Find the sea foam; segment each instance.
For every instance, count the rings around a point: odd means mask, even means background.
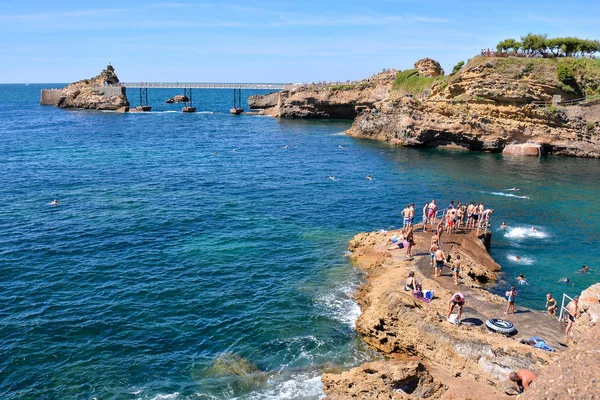
[[[547,238],[549,235],[545,232],[537,230],[535,231],[531,230],[531,228],[521,227],[516,227],[512,228],[508,228],[504,236],[508,238],[516,240],[528,238],[535,238],[540,239]]]

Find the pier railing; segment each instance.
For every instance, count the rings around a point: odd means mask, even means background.
[[[568,314],[569,313],[568,309],[565,306],[565,298],[570,299],[568,300],[573,301],[573,298],[570,297],[564,293],[563,294],[562,300],[561,304],[560,311],[558,319],[562,322],[565,310]]]
[[[128,88],[140,88],[144,89],[153,88],[170,89],[168,88],[193,89],[256,89],[281,90],[291,85],[290,83],[213,83],[191,82],[122,82],[122,83],[111,85],[109,86],[118,86]]]

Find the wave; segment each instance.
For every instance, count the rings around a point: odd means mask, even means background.
[[[315,301],[321,308],[325,310],[327,316],[337,321],[345,324],[354,329],[356,321],[360,315],[360,308],[353,298],[353,294],[356,289],[356,286],[352,284],[349,284],[336,288],[332,291],[316,297]]]
[[[536,231],[531,230],[531,228],[519,227],[513,228],[508,228],[504,236],[507,238],[513,239],[536,238],[540,239],[547,238],[549,235],[545,232],[536,230]]]
[[[234,399],[236,400],[269,400],[292,399],[319,399],[324,397],[323,386],[321,379],[320,372],[316,371],[315,372],[302,374],[296,374],[286,377],[279,375],[275,375],[271,377],[263,389]]]
[[[523,199],[530,199],[530,197],[526,196],[522,196],[511,193],[499,192],[490,192],[488,193],[496,196],[500,196],[516,198]]]
[[[509,254],[506,257],[509,261],[523,265],[531,265],[535,263],[535,261],[533,258],[525,257],[521,257],[520,260],[517,260],[516,255]]]
[[[345,131],[341,131],[339,132],[337,132],[330,135],[332,136],[347,136],[346,132]]]

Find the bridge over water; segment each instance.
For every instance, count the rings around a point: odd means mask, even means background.
[[[199,82],[121,82],[121,83],[108,86],[114,87],[134,89],[139,89],[139,106],[135,108],[135,111],[150,111],[151,107],[148,103],[148,89],[183,89],[183,95],[188,99],[181,111],[187,113],[194,112],[197,110],[193,106],[192,89],[226,89],[233,90],[233,108],[229,111],[233,114],[239,115],[243,112],[243,108],[241,98],[241,93],[242,89],[251,89],[282,90],[291,85],[290,83],[221,83]]]
[[[169,89],[173,88],[188,89],[256,89],[281,90],[292,84],[289,83],[213,83],[191,82],[123,82],[114,86],[119,86],[129,88],[140,88],[144,89],[149,88],[160,88]]]

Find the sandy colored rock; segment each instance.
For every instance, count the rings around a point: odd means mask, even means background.
[[[527,143],[523,144],[510,144],[505,147],[502,152],[503,155],[520,156],[529,156],[538,157],[542,155],[542,147],[538,144],[534,144]]]
[[[333,400],[354,399],[379,399],[383,400],[394,399],[421,398],[439,398],[446,389],[440,382],[436,382],[427,370],[424,365],[416,361],[396,361],[392,360],[367,363],[340,374],[324,374],[322,378],[325,391],[328,395],[327,399]]]
[[[393,91],[370,112],[358,115],[348,133],[352,136],[387,141],[395,145],[422,147],[456,146],[479,151],[502,152],[508,144],[530,143],[535,146],[540,146],[543,154],[552,154],[600,158],[600,137],[597,133],[599,129],[600,103],[585,104],[567,107],[546,107],[535,105],[534,102],[550,102],[556,94],[564,100],[572,99],[582,95],[566,90],[556,75],[556,66],[549,60],[505,59],[475,57],[456,74],[437,81],[432,87],[428,99],[410,98],[397,91]],[[600,80],[591,76],[580,78],[580,87],[594,91],[600,87]]]
[[[444,75],[444,71],[441,66],[438,62],[432,59],[428,58],[424,58],[414,63],[414,68],[418,70],[419,74],[426,77],[438,77],[436,76]]]
[[[108,65],[98,76],[73,83],[62,89],[57,106],[63,108],[72,108],[102,110],[127,111],[129,104],[123,88],[117,87],[108,87],[105,85],[111,85],[118,84],[119,80],[112,66]]]
[[[390,91],[397,73],[395,69],[386,71],[355,83],[301,85],[295,85],[288,89],[282,91],[261,96],[253,96],[249,101],[251,108],[265,108],[261,113],[265,115],[287,118],[353,119],[361,111],[372,109],[376,102],[383,100]]]
[[[556,354],[520,344],[519,339],[536,335],[544,337],[553,346],[558,347],[564,327],[555,319],[543,314],[523,313],[509,317],[519,329],[518,337],[507,337],[489,332],[482,323],[489,317],[502,318],[506,300],[479,288],[483,285],[494,281],[500,268],[489,255],[474,232],[444,235],[445,246],[453,246],[452,257],[460,254],[463,261],[463,284],[457,288],[448,276],[432,279],[428,257],[404,261],[402,250],[388,250],[387,240],[398,232],[372,232],[357,234],[349,245],[352,259],[357,267],[365,271],[367,282],[356,291],[356,298],[362,312],[356,323],[356,329],[368,345],[395,361],[390,361],[407,373],[406,367],[396,363],[396,358],[419,362],[435,382],[442,385],[440,390],[428,391],[430,398],[456,399],[473,398],[503,398],[516,394],[515,385],[506,380],[511,370],[525,368],[539,372]],[[366,398],[376,392],[379,399],[416,398],[403,396],[393,389],[393,382],[377,376],[383,368],[373,368],[363,365],[347,374],[324,376],[325,392],[331,399]],[[445,321],[448,300],[455,291],[463,292],[467,300],[461,326],[455,326]],[[414,271],[417,281],[422,282],[423,289],[435,291],[435,298],[428,304],[415,298],[410,291],[403,290],[404,280],[410,271]],[[431,233],[423,233],[415,231],[416,253],[428,249]],[[365,368],[379,371],[365,377]],[[348,387],[354,378],[356,386]]]

